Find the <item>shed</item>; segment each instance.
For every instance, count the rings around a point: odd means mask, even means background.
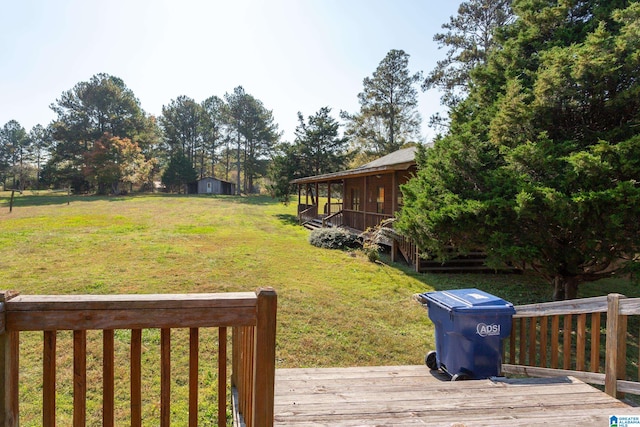
[[[235,184],[213,177],[204,177],[189,185],[189,194],[206,194],[229,195],[235,194]]]

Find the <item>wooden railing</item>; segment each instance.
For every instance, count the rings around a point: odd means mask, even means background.
[[[314,206],[315,205],[302,204],[301,202],[299,205],[298,203],[297,210],[298,216],[304,211]]]
[[[505,343],[505,354],[503,360],[503,372],[507,373],[546,377],[570,375],[592,384],[604,385],[606,393],[617,398],[620,393],[640,394],[639,354],[628,352],[628,343],[640,349],[637,336],[628,335],[628,316],[640,315],[640,298],[628,299],[619,293],[601,297],[537,304],[517,306],[510,338]],[[638,376],[635,380],[628,380],[628,368],[633,367]]]
[[[342,211],[343,207],[343,203],[326,203],[325,202],[323,211],[325,215],[331,215],[339,212]]]
[[[365,212],[343,209],[344,219],[343,224],[354,229],[364,231],[369,228],[373,228],[380,224],[384,220],[392,217],[391,215],[381,214],[370,212]]]
[[[339,227],[343,225],[344,223],[344,215],[342,210],[337,212],[336,212],[322,219],[322,226],[323,228],[328,227]]]
[[[271,288],[251,293],[139,295],[21,295],[7,291],[0,293],[0,426],[18,426],[20,417],[20,371],[34,368],[20,365],[20,338],[23,331],[43,331],[42,362],[42,426],[56,426],[56,404],[63,388],[73,389],[73,426],[85,426],[87,422],[87,330],[102,330],[102,372],[96,374],[102,377],[102,426],[116,425],[114,411],[116,397],[127,393],[115,388],[114,330],[131,330],[129,367],[130,377],[129,417],[131,426],[141,426],[143,393],[142,382],[142,329],[160,329],[160,388],[159,419],[151,424],[166,426],[171,425],[171,386],[172,382],[171,359],[171,333],[173,328],[189,328],[188,383],[188,418],[190,427],[198,424],[199,362],[211,358],[210,354],[199,355],[199,333],[202,328],[218,328],[218,402],[206,402],[216,408],[207,412],[217,413],[219,426],[225,426],[227,417],[227,328],[232,328],[232,364],[231,385],[236,419],[243,426],[272,426],[275,364],[276,294]],[[56,378],[58,355],[57,341],[58,331],[73,331],[72,349],[62,349],[61,353],[72,353],[73,367],[72,386],[57,383]]]
[[[416,272],[420,272],[420,261],[419,250],[417,246],[412,239],[406,237],[398,234],[395,240],[398,247],[406,262],[413,266]]]
[[[299,212],[299,222],[302,224],[317,218],[318,216],[318,209],[316,205],[312,205],[314,206],[311,206],[306,209]]]

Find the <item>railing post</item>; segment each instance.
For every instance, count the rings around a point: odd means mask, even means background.
[[[277,295],[273,288],[262,288],[257,291],[257,322],[255,336],[254,378],[253,397],[253,427],[272,427],[274,418],[275,359],[276,333]]]
[[[5,328],[6,324],[6,302],[18,295],[18,292],[8,291],[0,291],[0,403],[0,426],[4,427],[17,426],[19,422],[18,389],[19,357],[19,338],[17,332],[7,332]]]
[[[611,396],[618,397],[617,386],[617,380],[625,378],[626,356],[626,330],[627,322],[626,316],[619,315],[620,299],[627,298],[620,294],[609,294],[607,297],[607,312],[605,370],[605,392]]]

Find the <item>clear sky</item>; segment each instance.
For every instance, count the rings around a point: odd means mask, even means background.
[[[147,113],[159,116],[163,106],[180,95],[190,96],[199,102],[213,95],[222,97],[239,85],[270,109],[286,140],[292,141],[299,111],[308,117],[324,106],[330,106],[336,119],[341,109],[354,113],[359,109],[357,94],[362,91],[362,79],[371,75],[390,49],[401,49],[410,54],[409,69],[413,72],[431,70],[445,52],[438,49],[432,37],[458,8],[459,0],[104,0],[0,0],[0,126],[15,118],[27,131],[36,124],[46,125],[56,117],[49,107],[63,92],[99,73],[105,73],[120,77],[135,94]],[[440,109],[438,91],[420,92],[419,109],[423,119],[423,134],[427,139],[434,134],[426,125],[429,116]]]

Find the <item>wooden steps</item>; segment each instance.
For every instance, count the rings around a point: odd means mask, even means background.
[[[308,229],[314,231],[312,230],[323,228],[322,220],[318,218],[315,218],[311,220],[304,223],[303,224],[304,227]]]
[[[322,218],[316,218],[311,220],[304,223],[303,224],[304,227],[308,229],[314,231],[312,230],[323,228],[323,225]],[[354,234],[359,234],[358,230],[351,229],[348,227],[341,227],[347,229]],[[335,226],[330,222],[327,222],[325,228],[327,227],[331,227]]]

